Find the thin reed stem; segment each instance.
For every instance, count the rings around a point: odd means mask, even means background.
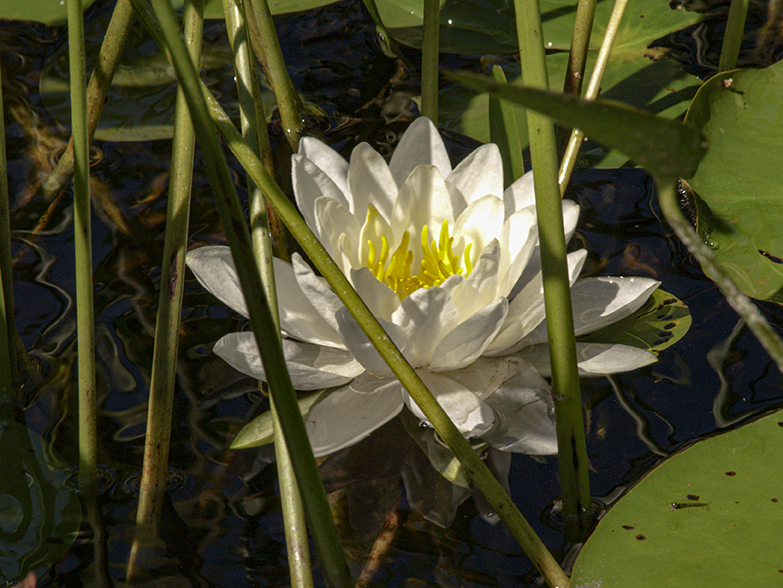
[[[527,108],[531,160],[533,166],[543,283],[557,426],[559,463],[567,541],[576,542],[584,539],[588,530],[587,516],[591,511],[591,506],[585,436],[577,361],[561,198],[557,180],[558,167],[554,126],[551,119]],[[538,0],[515,0],[520,55],[524,84],[528,87],[548,90],[548,81]]]
[[[423,21],[424,26],[422,52],[421,75],[421,115],[428,117],[436,126],[438,122],[438,94],[439,82],[438,78],[439,68],[439,28],[440,0],[424,0]]]
[[[729,11],[718,67],[718,72],[727,71],[733,69],[737,66],[737,62],[742,42],[744,39],[744,31],[749,5],[749,0],[732,0]]]

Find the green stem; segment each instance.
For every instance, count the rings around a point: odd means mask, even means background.
[[[90,142],[93,138],[118,64],[133,21],[133,7],[130,0],[118,0],[104,38],[95,67],[91,75],[87,91],[87,131]],[[61,189],[72,175],[74,163],[73,141],[71,141],[60,158],[55,168],[43,184],[42,189],[45,196],[50,197]]]
[[[744,40],[744,30],[749,4],[749,0],[732,0],[728,16],[718,68],[719,72],[731,70],[736,67],[742,41]]]
[[[740,315],[759,341],[775,362],[779,370],[783,373],[783,342],[780,337],[770,326],[754,302],[741,292],[716,261],[711,251],[683,215],[678,203],[676,191],[677,178],[657,177],[658,196],[661,208],[666,220],[689,251],[699,262],[704,271],[717,286],[734,310]]]
[[[581,93],[594,18],[596,5],[596,0],[579,0],[576,11],[574,29],[570,48],[569,57],[563,88],[563,93],[579,96]],[[558,144],[562,146],[567,142],[570,131],[567,127],[560,127]]]
[[[591,512],[587,456],[577,361],[561,198],[557,180],[557,160],[554,127],[551,119],[527,108],[531,160],[533,167],[545,303],[557,426],[560,472],[567,539],[572,542],[583,541],[588,530],[586,515]],[[517,30],[524,84],[529,87],[547,90],[548,83],[538,0],[516,0]]]
[[[298,588],[309,588],[313,586],[308,536],[303,505],[296,480],[291,456],[288,451],[278,414],[273,400],[271,407],[274,430],[274,441],[288,557],[291,586]],[[235,0],[224,0],[223,4],[230,44],[234,55],[234,64],[237,82],[243,135],[251,147],[266,154],[268,162],[272,160],[263,109],[254,65],[247,42],[244,13]],[[254,252],[276,330],[279,335],[279,321],[277,297],[272,260],[273,252],[266,201],[261,190],[248,179],[250,195],[250,214],[251,234]],[[270,172],[270,166],[265,164],[266,169]]]
[[[139,555],[151,538],[156,535],[168,478],[168,464],[171,428],[184,282],[185,258],[189,222],[190,200],[195,144],[195,133],[183,92],[178,88],[175,109],[170,182],[168,196],[165,237],[155,335],[143,465],[137,519],[137,534],[133,542],[129,559],[127,576],[130,580],[138,573]],[[184,31],[190,58],[197,68],[201,58],[204,0],[186,0],[184,8]]]
[[[70,76],[72,134],[74,146],[74,233],[78,350],[78,358],[80,485],[84,487],[94,487],[97,470],[97,402],[96,398],[93,287],[91,245],[91,235],[89,171],[89,141],[87,129],[87,110],[85,86],[86,82],[82,7],[80,0],[67,0]]]
[[[7,167],[2,84],[0,84],[0,404],[13,404],[12,375],[15,371],[15,350],[9,335],[14,329],[13,275],[12,273],[11,258],[10,213],[9,204],[10,197],[7,178]]]
[[[304,108],[302,102],[295,89],[286,68],[277,34],[267,0],[250,0],[251,10],[246,11],[252,46],[262,64],[268,79],[276,97],[280,113],[283,130],[292,150],[296,153],[303,126],[302,113]],[[261,42],[253,42],[254,38]],[[257,36],[253,34],[257,29]]]
[[[438,84],[439,62],[439,26],[440,0],[424,0],[423,21],[424,28],[423,37],[421,73],[421,113],[437,125],[438,119]]]
[[[228,117],[203,84],[202,89],[215,124],[229,147],[251,177],[264,191],[269,201],[309,258],[358,323],[371,342],[446,443],[465,467],[467,472],[520,544],[550,586],[567,586],[568,578],[481,459],[453,423],[391,340],[307,225],[294,206],[276,184],[233,125]]]
[[[202,94],[202,86],[181,38],[177,34],[176,16],[167,0],[152,0],[154,9],[188,103],[220,215],[231,250],[248,307],[250,323],[258,344],[273,400],[278,411],[291,454],[297,456],[294,465],[297,481],[305,499],[304,503],[314,540],[327,581],[333,587],[351,586],[352,581],[309,441],[286,366],[282,348],[256,265],[250,238],[234,188],[230,171],[224,157]]]
[[[596,100],[600,91],[600,86],[619,28],[621,21],[629,0],[616,0],[610,18],[589,83],[584,95],[585,100]],[[584,132],[578,129],[572,129],[560,167],[558,179],[560,186],[561,196],[564,195],[577,160],[578,153],[584,138]]]
[[[508,187],[517,179],[525,173],[523,153],[516,116],[518,109],[514,104],[506,100],[502,100],[494,95],[489,95],[489,102],[490,138],[492,143],[496,144],[500,151],[503,163],[504,181],[504,187]],[[500,83],[507,83],[505,75],[499,64],[492,67],[493,78]]]

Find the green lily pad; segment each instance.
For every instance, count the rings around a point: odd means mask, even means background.
[[[82,518],[80,503],[76,494],[67,489],[65,484],[68,473],[43,440],[25,426],[13,421],[0,421],[0,470],[3,474],[0,478],[0,582],[15,583],[24,578],[29,571],[40,571],[50,566],[62,557],[75,538],[80,526]]]
[[[694,176],[688,179],[696,200],[699,233],[712,249],[715,257],[735,284],[749,296],[764,300],[783,301],[783,237],[779,219],[783,217],[783,200],[781,196],[783,173],[779,157],[783,147],[780,124],[783,119],[783,62],[764,69],[741,70],[719,74],[711,79],[699,90],[685,119],[702,131],[710,143],[710,148]]]
[[[440,45],[442,53],[467,54],[510,53],[518,51],[513,0],[473,0],[469,2],[441,0],[440,23]],[[684,11],[662,10],[659,0],[631,0],[626,10],[626,16],[619,30],[617,46],[621,48],[628,44],[634,47],[643,46],[672,31],[686,26],[698,20],[698,16]],[[422,0],[375,0],[381,20],[390,34],[399,42],[417,48],[421,47],[423,6]],[[573,30],[576,3],[571,0],[541,0],[544,41],[549,50],[569,50]],[[604,0],[597,3],[595,23],[590,45],[593,50],[599,48],[614,2]]]
[[[669,588],[735,588],[739,586],[778,586],[783,578],[783,566],[780,555],[780,531],[783,526],[783,490],[778,473],[783,469],[783,413],[776,412],[741,428],[700,442],[663,462],[610,508],[582,549],[575,564],[571,582],[572,588],[658,588],[662,586]]]
[[[579,338],[579,341],[601,343],[625,344],[655,353],[667,348],[683,338],[690,328],[692,320],[688,307],[678,298],[659,288],[655,290],[646,303],[632,315],[600,330]]]

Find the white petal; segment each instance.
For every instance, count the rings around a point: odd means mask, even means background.
[[[351,268],[359,265],[359,260],[354,245],[358,244],[361,227],[355,216],[348,210],[347,206],[331,198],[323,197],[316,200],[314,205],[315,225],[309,225],[331,257],[340,265],[341,270],[346,274]],[[349,247],[341,246],[346,240],[350,243]]]
[[[568,199],[562,200],[563,217],[565,237],[566,242],[569,242],[575,231],[577,226],[580,211],[580,207],[574,202]]]
[[[522,209],[535,204],[535,194],[533,176],[533,172],[530,171],[524,174],[505,190],[503,198],[505,205],[505,219],[509,218],[512,214]]]
[[[504,222],[500,240],[505,245],[501,248],[500,275],[502,276],[498,291],[499,295],[508,296],[519,279],[529,262],[538,241],[538,235],[535,212],[532,207],[527,207],[515,213]]]
[[[430,369],[434,371],[457,370],[474,363],[494,339],[502,325],[508,311],[508,301],[504,298],[500,298],[484,307],[451,331],[440,341],[432,355]]]
[[[343,307],[337,314],[337,320],[341,337],[347,349],[365,368],[371,374],[376,377],[383,378],[392,377],[392,372],[386,363],[350,314],[347,308]],[[379,319],[378,321],[399,350],[404,353],[412,345],[403,330],[395,324]]]
[[[391,321],[392,313],[400,306],[400,300],[397,294],[386,285],[378,280],[367,267],[361,267],[350,272],[351,281],[356,291],[368,307],[372,314],[380,319]]]
[[[302,292],[310,302],[318,313],[331,328],[337,331],[336,312],[344,306],[323,277],[316,276],[311,267],[304,261],[299,253],[293,253],[292,260],[295,277]]]
[[[329,299],[323,301],[314,291],[310,293],[312,300],[303,293],[300,285],[296,278],[292,265],[277,258],[273,258],[281,328],[285,333],[299,340],[319,345],[323,345],[331,347],[344,348],[338,332],[326,321],[316,309],[314,304],[323,309],[330,304]]]
[[[458,315],[457,308],[449,294],[441,288],[434,287],[428,289],[420,288],[402,301],[399,307],[392,315],[392,322],[403,330],[411,344],[406,350],[406,356],[412,364],[418,366],[428,364],[431,360],[433,351],[444,336],[458,325]]]
[[[305,422],[306,429],[316,458],[324,456],[356,443],[392,419],[401,411],[404,405],[401,385],[395,380],[374,380],[369,374],[359,377],[347,386],[332,392],[321,399],[313,406]],[[357,391],[357,387],[367,390],[372,383],[375,392]]]
[[[348,180],[353,200],[353,212],[359,217],[366,214],[368,204],[372,204],[380,213],[386,221],[390,221],[393,204],[397,196],[397,187],[387,164],[381,155],[376,152],[368,143],[361,143],[352,151],[348,176]]]
[[[607,375],[630,371],[649,365],[657,361],[657,357],[650,352],[627,345],[617,344],[582,343],[577,341],[576,348],[580,376],[594,376]],[[539,372],[545,376],[551,375],[551,371],[548,344],[542,343],[524,351],[524,358],[534,365]]]
[[[503,227],[504,219],[503,202],[498,197],[490,195],[474,200],[459,216],[456,220],[451,234],[454,239],[454,252],[462,252],[468,243],[472,243],[472,251],[471,262],[475,265],[480,254],[491,240],[500,238]]]
[[[411,241],[410,248],[413,252],[413,273],[418,271],[422,257],[420,242],[421,232],[424,226],[428,226],[428,240],[437,240],[443,222],[447,221],[451,227],[455,219],[453,204],[441,172],[433,166],[421,165],[415,168],[401,188],[393,209],[391,227],[394,234],[395,242],[390,244],[392,252],[398,245],[404,232],[408,231]]]
[[[501,198],[503,194],[503,164],[498,147],[494,144],[490,143],[481,146],[465,158],[452,172],[447,178],[447,183],[462,195],[467,205],[487,195],[492,195]]]
[[[648,278],[634,277],[597,277],[577,280],[571,288],[571,294],[575,332],[576,336],[587,334],[614,323],[632,314],[644,304],[655,289],[659,286],[660,282]],[[546,320],[529,335],[528,342],[535,344],[547,342]]]
[[[542,276],[539,268],[538,273],[526,283],[523,289],[511,300],[508,314],[499,334],[485,352],[485,355],[497,356],[513,353],[529,343],[525,337],[545,319]],[[587,251],[583,249],[567,254],[569,274],[569,280],[573,284],[581,270],[586,259]],[[518,284],[524,282],[524,275]]]
[[[494,409],[498,416],[498,422],[492,430],[481,437],[492,446],[504,451],[537,455],[557,454],[557,433],[553,414],[554,410],[551,392],[548,384],[533,367],[523,361],[516,375],[502,384],[486,401]]]
[[[323,170],[310,160],[296,153],[292,158],[292,184],[298,207],[309,227],[315,228],[314,202],[321,197],[328,197],[348,207],[349,201],[340,186]]]
[[[466,386],[452,376],[455,372],[441,373],[432,373],[425,370],[416,370],[426,386],[460,431],[467,436],[479,436],[493,426],[495,419],[494,411]],[[411,411],[422,420],[427,419],[413,400],[406,395],[406,403]]]
[[[302,343],[288,339],[283,339],[283,348],[287,365],[294,389],[300,390],[311,390],[342,385],[364,372],[364,368],[346,351]],[[215,344],[213,351],[235,369],[249,376],[266,381],[266,375],[253,332],[240,332],[227,334]]]
[[[434,166],[438,168],[445,179],[452,171],[450,160],[438,131],[429,119],[425,117],[420,117],[413,121],[404,134],[395,149],[389,165],[392,174],[398,187],[402,186],[415,167],[421,164]]]
[[[390,226],[384,217],[376,210],[372,204],[369,209],[360,233],[358,245],[359,250],[358,255],[360,265],[370,267],[370,242],[374,250],[373,267],[382,255],[383,243],[383,238],[387,238],[387,243],[393,242],[394,238]],[[386,255],[391,256],[392,251]]]
[[[240,286],[239,280],[229,247],[223,246],[206,246],[189,251],[186,255],[186,263],[203,287],[225,304],[240,314],[247,318],[248,313],[243,293]]]
[[[471,273],[465,280],[456,298],[457,307],[460,315],[460,320],[465,320],[473,314],[497,298],[499,277],[500,249],[498,241],[494,238],[482,251],[478,260]]]
[[[298,155],[302,156],[310,160],[328,176],[345,196],[349,197],[349,191],[347,179],[349,164],[342,156],[329,146],[317,139],[309,137],[303,137],[299,143]]]

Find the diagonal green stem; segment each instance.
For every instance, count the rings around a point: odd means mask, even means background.
[[[253,149],[266,157],[265,168],[272,173],[271,151],[255,67],[248,45],[244,12],[235,0],[224,0],[223,4],[230,44],[233,50],[243,135]],[[313,586],[308,536],[303,506],[292,461],[274,402],[270,406],[274,425],[274,442],[288,557],[291,586],[298,588],[309,588]],[[248,187],[250,194],[250,223],[253,248],[277,334],[280,332],[277,297],[272,259],[273,252],[266,201],[261,190],[248,179]]]
[[[294,463],[296,477],[303,495],[307,497],[304,502],[315,544],[321,558],[321,564],[329,584],[334,587],[350,586],[352,581],[342,549],[297,403],[280,342],[256,265],[250,238],[234,188],[230,171],[224,157],[202,94],[201,84],[183,41],[177,32],[176,16],[167,0],[153,0],[153,7],[186,97],[217,204],[248,306],[251,327],[256,338],[275,403],[291,453],[297,457]]]
[[[585,436],[577,361],[561,198],[557,180],[557,159],[553,121],[529,108],[527,112],[531,158],[533,166],[544,294],[557,425],[558,447],[564,514],[566,518],[566,538],[573,543],[585,539],[588,529],[586,515],[591,512],[591,506]],[[516,0],[517,29],[524,82],[526,86],[547,90],[548,83],[538,0]]]
[[[656,177],[656,181],[661,209],[667,221],[679,238],[698,261],[711,280],[715,283],[734,310],[740,315],[759,341],[775,362],[779,370],[783,373],[783,341],[771,327],[754,302],[741,292],[717,263],[711,251],[683,215],[678,203],[676,193],[677,179],[668,177]]]
[[[85,86],[86,82],[82,7],[80,0],[67,0],[69,50],[72,134],[74,146],[74,235],[76,288],[79,409],[80,485],[88,489],[94,487],[97,470],[97,409],[95,371],[94,323],[89,174],[89,142],[87,128],[87,108]]]
[[[248,25],[251,36],[253,48],[261,62],[277,100],[284,133],[293,151],[297,151],[299,138],[303,127],[302,114],[303,104],[294,87],[286,68],[277,34],[267,0],[248,0],[253,10],[247,10]]]
[[[104,38],[87,90],[87,131],[90,142],[94,135],[118,64],[133,21],[133,7],[130,0],[118,0]],[[60,158],[56,166],[44,183],[42,188],[44,195],[51,196],[60,190],[73,174],[74,160],[73,141],[71,141]]]

